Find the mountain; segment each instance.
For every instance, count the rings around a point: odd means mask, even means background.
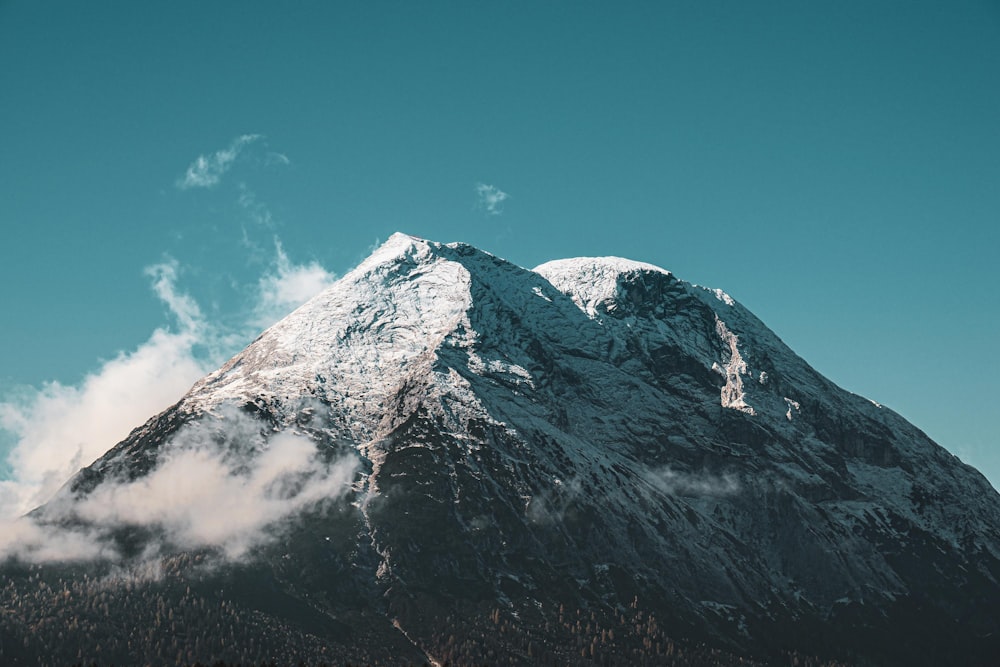
[[[90,556],[69,561],[24,553],[4,565],[0,654],[14,664],[95,660],[140,662],[214,660],[351,661],[374,664],[790,664],[993,664],[1000,648],[1000,497],[987,481],[890,409],[840,389],[811,368],[750,312],[723,292],[692,285],[655,266],[617,258],[581,258],[549,262],[529,271],[465,244],[440,244],[397,233],[353,271],[290,315],[67,483],[56,498],[30,515],[38,530],[87,545]]]

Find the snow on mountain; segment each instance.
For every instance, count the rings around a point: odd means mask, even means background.
[[[737,426],[742,439],[763,441],[735,458],[761,454],[787,483],[832,496],[837,483],[847,483],[859,493],[850,501],[832,502],[826,511],[852,529],[887,509],[955,544],[970,534],[996,534],[995,515],[976,526],[977,516],[950,505],[929,505],[916,512],[909,497],[914,488],[928,487],[949,495],[939,477],[962,465],[893,412],[836,388],[790,351],[765,325],[723,292],[694,286],[653,265],[617,258],[581,258],[553,261],[527,271],[464,244],[440,244],[397,233],[352,272],[264,333],[242,353],[197,384],[179,406],[182,411],[208,412],[225,403],[257,403],[292,423],[304,398],[317,398],[329,407],[331,435],[353,441],[370,460],[381,457],[377,445],[409,414],[398,412],[398,397],[415,385],[446,414],[449,431],[461,434],[476,418],[516,430],[552,434],[570,442],[574,467],[636,454],[621,440],[663,439],[656,429],[681,419],[674,411],[693,401],[708,423],[713,414],[704,394],[714,394],[715,405],[747,415]],[[990,494],[982,478],[974,476],[959,489],[973,498]],[[559,387],[557,375],[576,377],[577,388]],[[675,438],[685,452],[699,445],[690,438]],[[649,424],[626,424],[632,416],[643,416]],[[997,557],[997,540],[982,544]],[[700,425],[691,430],[700,437],[709,427]],[[616,499],[625,507],[634,500],[627,496]],[[553,470],[553,477],[581,473]],[[900,587],[888,571],[885,582]],[[544,368],[555,357],[558,369]]]
[[[691,285],[659,267],[618,258],[578,258],[549,262],[529,271],[465,244],[440,244],[396,233],[357,268],[258,337],[248,348],[194,386],[176,406],[138,429],[68,487],[67,494],[86,494],[109,478],[138,475],[185,423],[224,415],[233,405],[257,415],[274,430],[305,434],[323,447],[347,447],[360,459],[352,528],[327,544],[324,558],[364,591],[374,585],[388,605],[411,610],[392,619],[410,641],[430,643],[436,605],[500,606],[518,618],[559,600],[620,610],[640,591],[678,628],[749,650],[824,649],[839,642],[849,654],[893,662],[904,656],[941,656],[922,642],[886,649],[877,637],[898,637],[916,628],[947,628],[955,637],[1000,632],[1000,498],[985,479],[887,408],[839,389],[804,362],[758,319],[724,292]],[[318,566],[304,559],[303,573]]]

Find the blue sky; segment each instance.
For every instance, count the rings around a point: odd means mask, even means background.
[[[693,282],[722,288],[749,307],[812,365],[844,387],[894,408],[1000,485],[1000,445],[993,429],[1000,360],[993,350],[1000,321],[996,254],[1000,247],[1000,11],[997,2],[803,2],[479,3],[0,2],[0,281],[0,421],[5,427],[2,446],[81,439],[81,457],[176,399],[199,373],[242,345],[301,296],[354,266],[375,242],[398,230],[439,241],[464,240],[527,267],[569,255],[619,255],[658,264]],[[7,477],[31,473],[29,455],[7,465]],[[28,428],[32,415],[52,428]]]

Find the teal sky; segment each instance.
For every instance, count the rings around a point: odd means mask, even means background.
[[[188,296],[223,344],[196,343],[188,351],[200,360],[243,346],[260,323],[261,277],[281,275],[281,262],[342,275],[395,230],[440,241],[466,241],[526,267],[569,255],[619,255],[660,265],[686,280],[724,289],[747,306],[812,365],[842,386],[894,408],[1000,486],[1000,445],[995,428],[1000,354],[993,350],[1000,327],[1000,3],[995,1],[701,2],[295,2],[0,2],[0,399],[7,407],[5,448],[28,436],[10,426],[54,380],[70,388],[103,374],[109,361],[142,349],[156,329],[183,330],[183,313],[155,294],[147,266],[174,266],[173,290]]]

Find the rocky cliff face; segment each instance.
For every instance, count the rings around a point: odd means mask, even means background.
[[[313,497],[315,481],[330,481],[329,469],[296,468],[295,482],[274,497],[286,504],[264,528],[283,538],[239,551],[240,559],[206,574],[176,576],[229,592],[240,608],[283,628],[275,637],[307,633],[331,655],[360,655],[359,643],[377,646],[368,659],[459,660],[530,664],[540,659],[662,664],[677,658],[675,639],[719,647],[713,661],[795,652],[879,664],[938,664],[955,661],[986,664],[1000,649],[1000,498],[986,480],[892,411],[837,387],[814,371],[753,315],[723,292],[691,285],[656,267],[616,258],[580,258],[547,263],[530,272],[464,244],[443,245],[397,234],[350,274],[270,329],[166,412],[137,430],[73,480],[38,516],[49,523],[94,521],[78,508],[109,484],[135,484],[161,469],[183,434],[206,423],[214,442],[248,466],[283,447],[282,433],[309,441],[321,461],[351,461],[349,486]],[[143,521],[118,515],[99,532],[125,560],[210,558],[227,547],[169,538],[154,516]],[[234,435],[224,427],[235,411],[253,425]]]

